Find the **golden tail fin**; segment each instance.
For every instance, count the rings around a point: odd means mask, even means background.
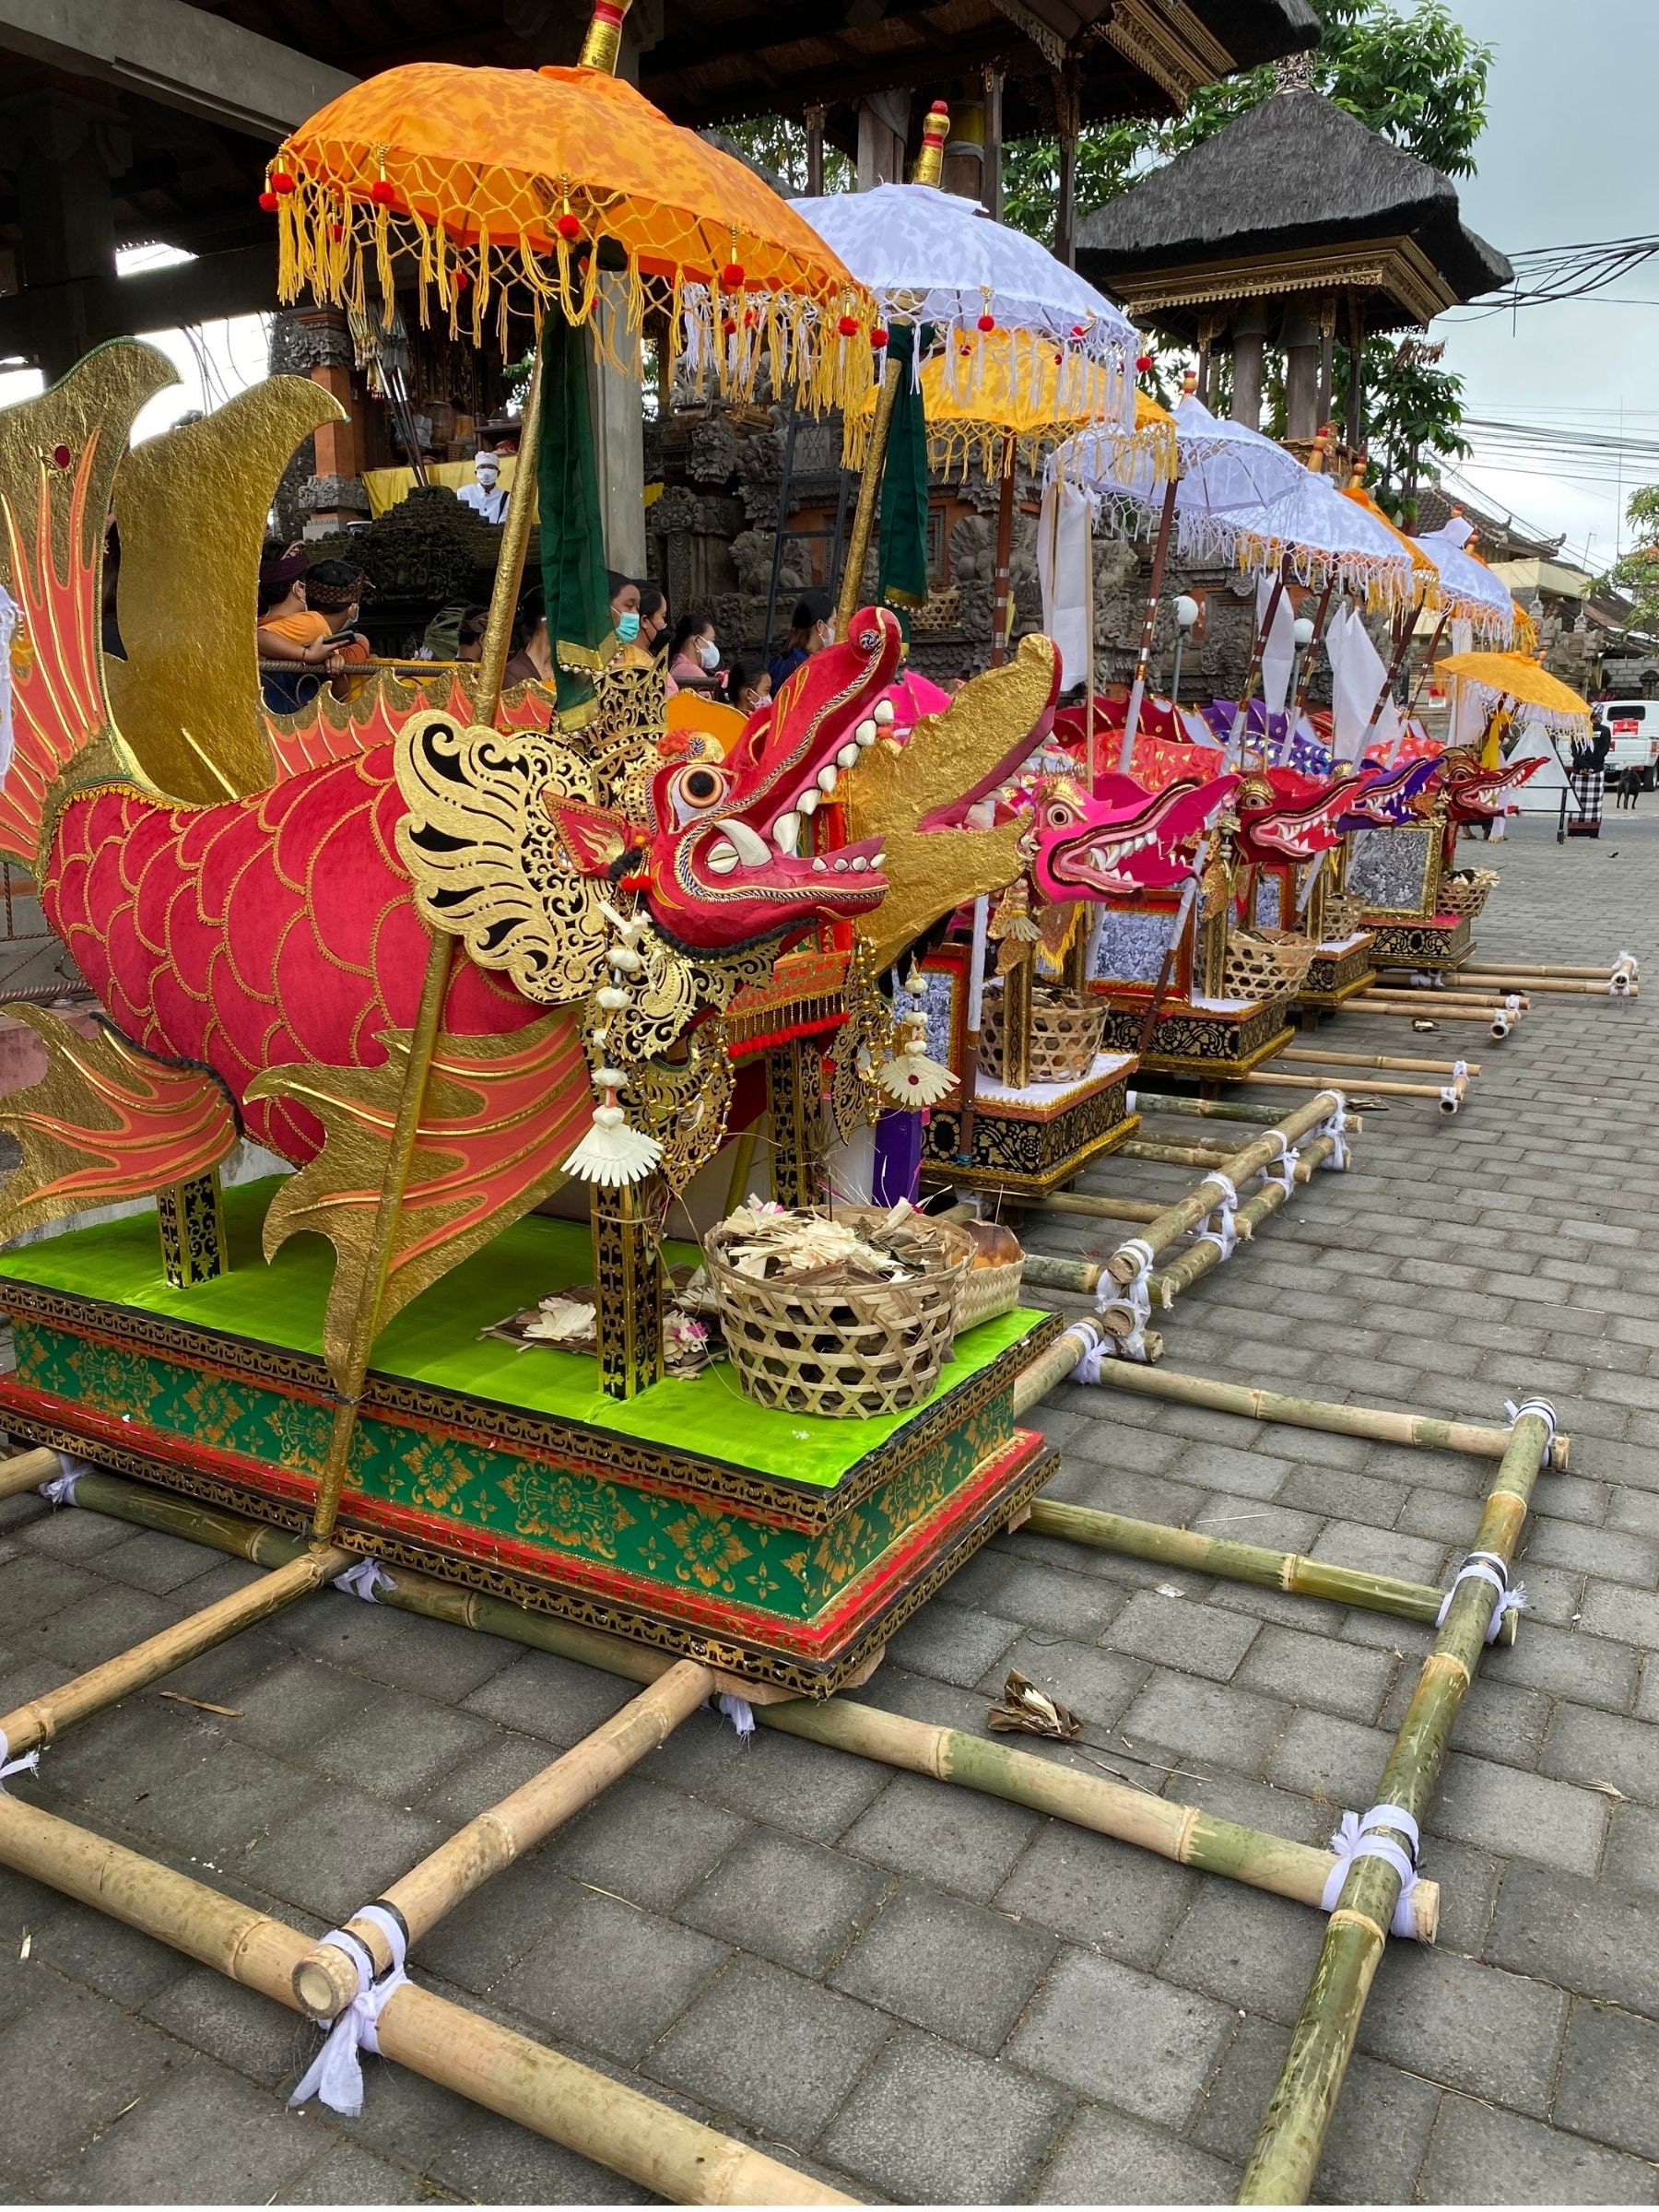
[[[97,348],[41,395],[0,412],[0,582],[19,610],[10,652],[11,754],[0,767],[0,849],[34,869],[52,791],[69,763],[85,755],[88,773],[131,773],[111,722],[102,673],[101,602],[104,535],[115,471],[139,408],[177,377],[167,358],[149,346],[124,340]]]

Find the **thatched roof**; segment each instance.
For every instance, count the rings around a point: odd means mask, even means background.
[[[1504,256],[1461,223],[1456,186],[1441,172],[1400,149],[1325,98],[1310,90],[1287,89],[1271,96],[1208,140],[1185,151],[1086,218],[1078,229],[1078,265],[1104,287],[1141,290],[1155,272],[1182,270],[1225,259],[1242,262],[1313,246],[1406,238],[1426,256],[1454,298],[1464,301],[1508,284],[1513,273]]]

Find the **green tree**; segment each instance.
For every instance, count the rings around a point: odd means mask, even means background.
[[[1600,582],[1603,587],[1609,587],[1627,595],[1632,606],[1624,629],[1649,634],[1659,633],[1659,485],[1649,485],[1633,491],[1626,504],[1626,521],[1638,536],[1637,546],[1620,559]]]

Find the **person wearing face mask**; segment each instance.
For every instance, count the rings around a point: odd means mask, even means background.
[[[473,462],[475,483],[461,489],[456,497],[492,524],[500,525],[504,520],[511,494],[500,485],[500,459],[493,451],[484,450],[477,454]]]
[[[607,580],[610,594],[610,614],[616,636],[623,646],[636,644],[640,634],[640,588],[634,582],[614,571],[607,571]]]
[[[747,718],[770,703],[771,693],[771,679],[768,670],[752,663],[734,663],[728,674],[726,685],[727,702]]]
[[[784,651],[771,661],[768,669],[774,696],[790,676],[812,655],[834,641],[835,629],[832,602],[827,594],[815,590],[805,593],[794,610],[789,636]]]
[[[684,616],[675,629],[669,651],[668,678],[674,689],[687,689],[708,695],[717,695],[720,688],[717,674],[720,657],[713,623],[708,617]]]
[[[614,665],[625,669],[656,666],[664,652],[667,624],[666,599],[661,586],[649,580],[629,583],[626,588],[634,594],[633,621],[625,604],[621,614],[616,614],[617,599],[614,594],[612,601],[619,645]],[[677,687],[670,681],[665,688],[669,696]]]

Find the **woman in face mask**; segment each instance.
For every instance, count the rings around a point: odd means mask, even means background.
[[[747,719],[770,702],[772,681],[767,669],[753,664],[734,663],[727,676],[726,700]]]
[[[675,629],[669,652],[668,677],[673,688],[708,694],[717,694],[720,654],[712,621],[706,617],[684,616]]]
[[[625,645],[636,642],[640,632],[640,596],[638,584],[615,571],[608,571],[607,578],[610,594],[610,611],[613,627],[619,641]]]
[[[833,606],[827,593],[815,590],[805,593],[794,610],[786,648],[769,665],[772,693],[776,693],[791,675],[813,654],[834,641],[835,630]]]

